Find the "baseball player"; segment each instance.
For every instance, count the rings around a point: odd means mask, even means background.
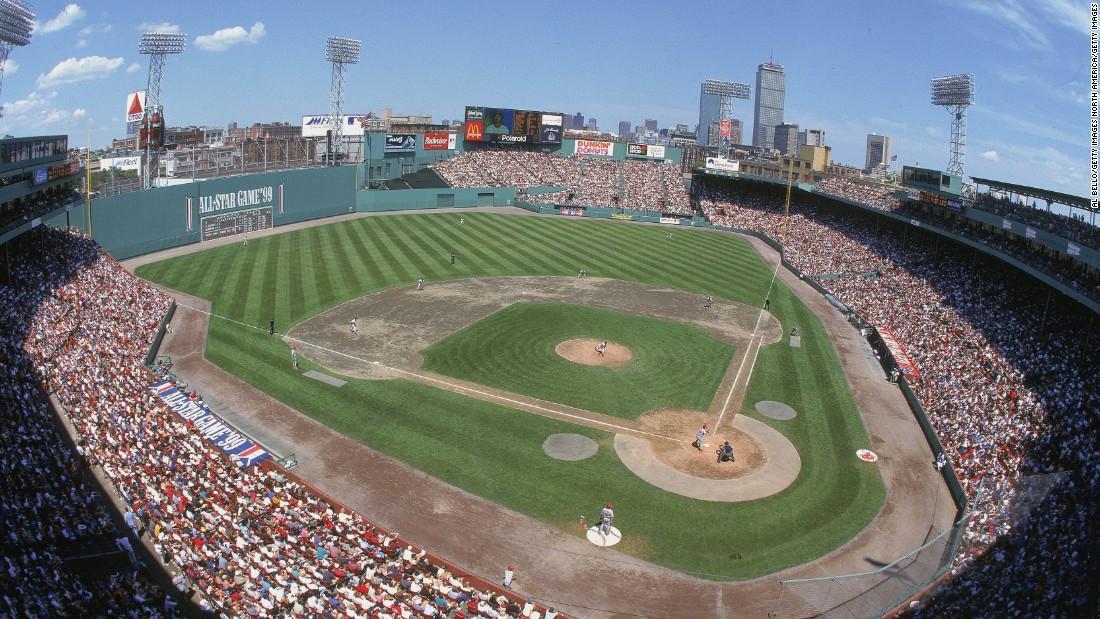
[[[707,424],[703,423],[701,428],[698,430],[695,441],[693,444],[701,453],[702,451],[702,441],[704,437],[708,432]]]
[[[606,507],[600,511],[600,523],[598,526],[599,530],[603,535],[607,535],[610,531],[610,528],[613,522],[614,514],[611,503],[608,503]]]
[[[350,322],[351,332],[356,333],[357,331],[357,318],[353,317]]]

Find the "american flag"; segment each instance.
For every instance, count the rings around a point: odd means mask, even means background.
[[[893,155],[890,157],[890,161],[893,162],[897,161],[897,155]]]

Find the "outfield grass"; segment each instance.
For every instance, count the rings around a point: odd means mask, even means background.
[[[667,240],[667,228],[600,221],[464,213],[466,225],[458,226],[458,214],[401,215],[363,218],[251,240],[249,246],[229,245],[141,267],[139,276],[212,301],[214,314],[233,320],[212,319],[208,336],[207,358],[275,398],[371,447],[477,495],[579,535],[575,519],[612,500],[625,537],[618,549],[655,563],[714,579],[752,578],[809,561],[839,547],[865,526],[884,503],[884,489],[876,467],[855,459],[854,450],[870,446],[835,353],[816,317],[781,284],[771,294],[771,310],[788,330],[796,323],[803,337],[801,350],[779,343],[762,349],[742,412],[758,417],[751,405],[762,398],[788,402],[800,413],[792,422],[766,421],[784,433],[798,448],[804,464],[799,478],[781,494],[748,503],[714,503],[690,499],[654,488],[626,470],[613,451],[610,434],[522,412],[407,381],[350,381],[342,389],[300,378],[289,369],[287,345],[266,335],[267,320],[275,316],[279,332],[352,298],[417,281],[505,275],[574,275],[582,267],[592,276],[622,279],[703,294],[760,306],[772,274],[742,241],[730,235],[680,228]],[[572,431],[595,439],[602,445],[595,457],[575,463],[545,457],[540,447],[548,434]],[[458,252],[458,264],[449,265],[450,250]],[[305,359],[302,370],[316,367]]]
[[[433,344],[422,353],[425,369],[472,382],[590,411],[633,420],[646,411],[661,408],[707,410],[733,357],[734,348],[711,337],[699,327],[565,303],[518,303],[509,306]],[[591,366],[568,361],[555,353],[555,346],[562,341],[581,338],[606,339],[630,348],[633,358],[623,367]]]

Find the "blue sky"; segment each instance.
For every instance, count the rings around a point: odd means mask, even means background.
[[[466,104],[576,113],[598,118],[600,128],[615,131],[620,120],[657,119],[661,127],[697,123],[699,83],[708,77],[755,84],[756,67],[771,58],[786,69],[785,121],[824,131],[835,161],[863,166],[867,133],[888,134],[900,163],[945,169],[949,156],[950,115],[929,103],[931,77],[973,72],[977,98],[968,115],[966,173],[1084,196],[1089,192],[1089,4],[1075,0],[779,3],[607,1],[593,2],[408,1],[399,3],[313,1],[193,0],[167,3],[102,0],[72,3],[32,1],[38,22],[29,46],[11,50],[0,96],[5,109],[0,132],[16,135],[67,134],[74,145],[98,147],[124,135],[125,94],[146,87],[149,59],[136,51],[143,30],[186,32],[187,51],[167,59],[162,86],[166,118],[172,126],[283,121],[298,123],[302,115],[328,112],[331,69],[323,57],[327,35],[363,40],[361,63],[347,68],[343,107],[348,114],[392,108],[396,113],[429,114],[436,120],[457,118]],[[745,142],[751,139],[752,101],[736,101],[734,116],[746,122]]]

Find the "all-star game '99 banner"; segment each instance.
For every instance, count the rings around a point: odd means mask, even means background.
[[[192,422],[193,427],[216,447],[228,455],[241,466],[247,468],[271,457],[267,451],[223,422],[204,405],[191,399],[168,381],[161,381],[149,387],[172,411],[185,420]]]

